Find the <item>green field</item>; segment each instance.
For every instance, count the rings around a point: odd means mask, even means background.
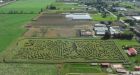
[[[52,13],[61,13],[73,11],[80,10],[80,6],[77,6],[80,4],[69,4],[61,2],[55,2],[57,3],[52,3],[51,5],[56,7],[56,10],[50,10],[47,12]]]
[[[111,15],[107,15],[107,17],[103,18],[101,14],[99,13],[97,14],[91,14],[93,20],[96,21],[114,21],[118,19],[116,18],[115,17]]]
[[[24,24],[25,24],[31,20],[33,20],[31,19],[37,15],[33,14],[29,14],[31,15],[25,14],[19,14],[21,15],[17,14],[8,14],[10,15],[6,14],[0,14],[0,23],[1,21],[0,26],[0,51],[2,51],[6,49],[10,44],[12,41],[17,40],[15,39],[22,35],[22,33],[26,30],[24,28]]]
[[[100,66],[99,65],[95,66],[91,66],[90,63],[85,64],[87,63],[74,63],[72,64],[64,64],[62,71],[62,74],[65,75],[69,73],[101,73],[102,71]]]
[[[14,11],[26,13],[32,13],[30,12],[34,13],[38,13],[41,9],[42,7],[42,9],[46,9],[48,5],[49,5],[56,0],[17,0],[17,1],[8,5],[1,7],[0,8],[0,13],[9,13],[10,11]]]
[[[55,65],[45,64],[21,64],[15,63],[17,64],[13,64],[7,63],[9,64],[4,63],[0,63],[0,75],[57,75],[57,69]]]

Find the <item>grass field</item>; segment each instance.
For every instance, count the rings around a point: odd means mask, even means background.
[[[26,14],[28,15],[24,14],[20,14],[22,15],[16,14],[10,14],[12,15],[4,14],[0,14],[0,23],[1,21],[0,26],[0,52],[6,49],[6,47],[8,47],[11,42],[20,36],[21,36],[21,35],[25,30],[23,27],[23,25],[31,20],[35,15],[36,14],[29,14],[31,15]]]
[[[57,75],[57,69],[55,65],[45,64],[21,64],[15,63],[17,64],[13,64],[7,63],[9,64],[4,63],[0,63],[0,75]]]
[[[117,45],[118,45],[121,49],[123,45],[139,45],[139,43],[134,39],[132,40],[115,40]]]
[[[137,45],[139,46],[140,44],[140,43],[139,43],[134,39],[132,40],[116,40],[116,43],[121,50],[123,45],[131,46],[135,48],[134,46]],[[139,60],[140,56],[140,54],[136,55],[138,56],[129,57],[129,61],[132,63],[133,63],[130,67],[126,69],[130,70],[134,70],[134,67],[133,69],[134,65],[133,64],[138,64],[134,62],[137,62],[135,61],[140,62]],[[136,50],[139,52],[139,49]],[[132,66],[132,65],[133,65],[133,66]]]
[[[116,18],[115,17],[111,15],[107,15],[107,17],[103,18],[101,14],[99,13],[97,14],[91,14],[93,20],[96,21],[114,21],[118,19]]]
[[[37,13],[42,9],[40,8],[45,9],[46,9],[47,5],[48,5],[55,1],[56,0],[17,0],[17,1],[8,5],[1,7],[0,8],[0,13],[7,13],[12,10],[13,11],[21,12],[21,11],[25,13],[31,13],[29,12]]]
[[[92,66],[88,63],[78,63],[80,64],[77,63],[73,64],[75,63],[71,64],[64,64],[62,72],[63,74],[64,75],[68,73],[101,73],[102,71],[100,66],[99,65],[95,66]]]

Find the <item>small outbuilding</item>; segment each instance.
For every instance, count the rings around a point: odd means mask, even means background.
[[[72,14],[67,14],[65,17],[71,20],[90,20],[88,21],[92,20],[91,16],[87,13],[70,13]]]
[[[129,48],[127,52],[129,56],[137,55],[137,52],[135,48]]]

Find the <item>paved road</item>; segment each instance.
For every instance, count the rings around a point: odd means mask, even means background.
[[[117,18],[117,16],[111,12],[109,10],[105,9],[106,11],[116,18]],[[128,26],[130,24],[125,23],[121,18],[120,20],[121,22]]]
[[[16,1],[17,0],[13,0],[15,1],[12,1],[0,4],[0,7],[4,6],[8,4]]]

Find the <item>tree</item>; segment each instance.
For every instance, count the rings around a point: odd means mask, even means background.
[[[111,34],[110,31],[106,30],[108,31],[105,31],[105,35],[104,35],[103,39],[110,39],[111,38]]]

